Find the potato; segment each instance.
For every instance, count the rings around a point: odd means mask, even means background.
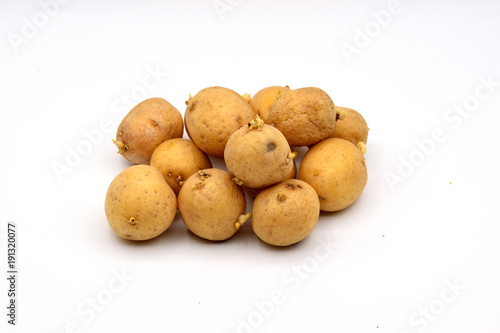
[[[176,138],[165,141],[156,148],[151,157],[150,165],[158,169],[164,176],[167,182],[177,196],[181,187],[186,179],[193,174],[202,169],[212,168],[212,164],[207,154],[201,151],[192,141],[181,138]]]
[[[312,87],[306,87],[292,90],[284,94],[271,106],[268,116],[268,123],[274,126],[283,133],[291,146],[310,146],[328,137],[334,130],[336,115],[335,107],[333,102],[327,93],[318,88]]]
[[[330,136],[330,137],[335,138],[340,138],[349,141],[355,145],[358,145],[359,142],[363,142],[366,146],[367,141],[369,129],[366,121],[360,113],[352,109],[343,107],[336,106],[337,116],[336,124],[334,130]]]
[[[304,156],[301,162],[298,178],[310,184],[317,192],[320,200],[321,210],[330,212],[341,210],[351,205],[362,194],[367,182],[367,170],[364,157],[358,148],[349,141],[337,138],[328,138],[318,143],[309,149]]]
[[[288,246],[296,243],[302,240],[310,234],[317,224],[320,211],[320,205],[317,194],[313,188],[308,184],[300,180],[294,179],[290,179],[279,183],[260,192],[254,200],[252,211],[252,227],[257,236],[263,241],[269,244],[277,246]]]
[[[241,128],[232,134],[229,139],[225,148],[224,154],[224,158],[228,171],[239,179],[247,186],[257,188],[271,185],[279,182],[286,178],[293,166],[293,156],[287,141],[281,132],[272,126],[264,124],[258,115],[257,116],[249,125]]]
[[[223,157],[225,146],[231,134],[252,120],[254,113],[248,102],[241,96],[232,90],[222,87],[210,87],[202,90],[188,100],[185,115],[185,122],[186,132],[194,143],[203,151],[208,154],[219,157]]]
[[[268,123],[268,113],[270,108],[275,101],[285,93],[291,90],[288,86],[271,86],[262,89],[256,93],[250,102],[250,105],[256,114],[260,116],[262,120],[266,123]]]
[[[177,200],[173,191],[169,186],[160,172],[156,169],[148,165],[136,165],[128,168],[119,173],[110,184],[105,200],[105,213],[108,221],[112,229],[121,237],[126,239],[138,241],[151,239],[158,236],[168,229],[175,217],[177,208]]]
[[[320,88],[310,87],[291,90],[284,94],[269,108],[268,123],[274,126],[283,133],[291,146],[310,146],[326,138],[332,133],[335,126],[335,105],[329,95]]]
[[[196,235],[207,240],[218,241],[226,240],[235,234],[238,229],[243,225],[248,218],[249,214],[245,215],[246,205],[245,195],[241,187],[235,184],[228,172],[218,169],[212,168],[202,170],[189,177],[184,183],[179,193],[178,200],[178,206],[179,212],[183,221],[190,231]]]
[[[242,187],[246,193],[248,193],[251,197],[255,198],[261,191],[268,188],[273,185],[257,188],[252,188],[247,186],[243,184]],[[297,169],[295,159],[293,161],[293,166],[291,171],[288,175],[284,180],[286,180],[295,179],[297,174]]]
[[[183,136],[183,125],[182,116],[180,112],[168,102],[162,98],[150,98],[136,105],[124,118],[118,126],[115,143],[119,150],[118,151],[123,157],[135,164],[149,164],[151,156],[156,147],[166,140],[174,138],[179,138]]]

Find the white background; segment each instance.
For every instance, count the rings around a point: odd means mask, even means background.
[[[0,267],[0,332],[500,332],[500,301],[498,160],[500,89],[500,4],[496,1],[459,1],[401,0],[395,7],[388,1],[266,1],[262,0],[132,1],[2,1],[0,7],[0,182]],[[300,244],[282,250],[265,245],[254,234],[249,223],[227,242],[213,243],[192,236],[178,216],[168,231],[153,241],[134,243],[117,238],[107,223],[103,208],[106,189],[114,177],[130,164],[117,154],[111,140],[128,107],[148,97],[164,97],[183,113],[187,96],[213,84],[252,94],[269,85],[316,86],[326,91],[338,106],[352,107],[362,113],[370,127],[366,158],[369,180],[361,199],[344,211],[322,215],[313,233]],[[6,234],[8,220],[17,223],[17,263],[18,267],[17,326],[7,325]],[[65,172],[56,173],[56,166],[66,165]],[[156,82],[148,74],[158,71]],[[220,159],[212,159],[216,166],[222,166]],[[440,142],[431,141],[437,131]]]

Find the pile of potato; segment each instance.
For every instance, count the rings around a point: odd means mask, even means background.
[[[352,204],[362,193],[367,182],[367,170],[364,157],[369,128],[361,114],[351,109],[335,106],[329,95],[321,89],[314,87],[291,89],[287,86],[273,86],[262,89],[251,98],[224,87],[211,87],[203,89],[187,100],[184,121],[179,110],[162,98],[152,98],[139,103],[124,118],[118,127],[115,143],[121,155],[135,164],[119,173],[109,186],[105,201],[105,213],[110,226],[122,238],[139,241],[157,237],[170,227],[178,210],[181,218],[191,232],[202,238],[214,241],[222,241],[232,237],[250,218],[253,231],[263,241],[274,246],[287,246],[297,243],[309,235],[316,226],[321,211],[332,212],[344,209]],[[223,158],[228,171],[213,168],[209,155]],[[293,147],[310,147],[300,162],[296,160],[297,153]],[[245,193],[254,198],[251,213],[245,214],[247,203]],[[183,138],[184,127],[190,140]]]

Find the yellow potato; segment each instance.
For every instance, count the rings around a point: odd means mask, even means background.
[[[120,237],[134,241],[147,240],[156,237],[169,228],[175,217],[177,206],[176,196],[165,180],[162,174],[156,169],[148,165],[137,165],[128,168],[119,173],[111,183],[108,189],[105,201],[105,213],[108,221],[111,227]]]
[[[162,98],[150,98],[136,105],[124,118],[118,127],[115,142],[120,154],[128,160],[136,164],[149,164],[151,156],[156,147],[166,140],[174,138],[179,138],[183,136],[183,125],[182,116],[180,112],[168,102]]]
[[[303,158],[300,165],[298,178],[310,184],[316,191],[320,200],[321,210],[330,212],[341,210],[351,205],[362,194],[367,182],[367,170],[364,157],[358,148],[349,141],[337,138],[328,138],[318,143],[309,149]]]
[[[296,243],[302,240],[310,234],[317,224],[320,211],[320,206],[317,194],[313,188],[308,184],[300,180],[294,179],[290,179],[279,183],[264,190],[258,194],[254,201],[252,211],[252,227],[257,236],[263,241],[269,244],[277,246],[288,246]]]
[[[227,88],[219,87],[210,87],[202,90],[188,100],[185,115],[185,123],[186,131],[193,142],[203,151],[208,154],[219,157],[223,157],[225,145],[231,134],[252,120],[254,113],[248,102],[242,96]]]
[[[293,156],[287,141],[281,132],[272,126],[264,124],[260,118],[257,116],[249,125],[241,128],[232,134],[227,143],[224,154],[224,158],[228,171],[239,179],[247,186],[257,188],[271,185],[281,181],[287,177],[293,166]]]
[[[335,106],[328,94],[319,88],[311,87],[295,89],[284,94],[271,106],[268,116],[268,123],[274,126],[283,133],[291,146],[310,146],[330,136],[334,129],[336,116]]]
[[[150,165],[158,169],[164,176],[167,182],[177,196],[185,180],[198,171],[202,169],[212,168],[212,164],[207,154],[200,150],[192,141],[181,138],[166,140],[156,148],[152,155]]]
[[[207,240],[218,241],[226,240],[235,234],[238,229],[244,224],[249,215],[245,215],[246,205],[245,195],[241,187],[235,184],[230,174],[222,170],[213,168],[201,170],[187,179],[181,188],[178,198],[178,206],[179,212],[183,221],[190,231],[196,235]]]
[[[358,145],[359,142],[367,143],[369,129],[366,121],[360,113],[352,109],[343,107],[336,106],[337,116],[336,124],[333,132],[329,137],[336,138],[340,138],[349,141],[355,145]]]
[[[280,97],[287,92],[291,90],[288,86],[271,86],[262,89],[256,93],[250,102],[250,105],[256,114],[260,116],[262,120],[266,123],[268,123],[268,116],[269,110],[272,105]]]
[[[255,198],[261,191],[268,188],[273,185],[257,188],[252,188],[247,186],[243,184],[242,187],[246,193],[248,193],[250,196]],[[295,179],[297,174],[297,169],[295,159],[293,161],[293,166],[291,171],[290,172],[284,180],[286,180]]]

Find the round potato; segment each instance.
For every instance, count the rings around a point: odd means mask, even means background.
[[[232,90],[222,87],[210,87],[202,90],[188,100],[185,115],[185,125],[187,133],[193,142],[203,151],[208,154],[219,157],[223,157],[225,146],[231,134],[252,120],[254,113],[248,102],[243,97]]]
[[[288,86],[271,86],[262,89],[256,93],[250,102],[250,105],[256,114],[260,116],[265,123],[268,123],[268,116],[269,110],[272,105],[278,99],[287,92],[291,90]]]
[[[292,90],[284,94],[271,106],[268,116],[268,123],[274,126],[283,133],[291,146],[310,146],[328,137],[334,131],[336,115],[335,106],[329,95],[321,89],[313,87],[306,87]]]
[[[212,168],[212,164],[207,154],[200,150],[192,141],[181,138],[177,138],[168,140],[159,145],[152,154],[150,165],[158,169],[164,176],[167,182],[177,196],[185,180],[198,171],[198,170]]]
[[[366,121],[360,113],[352,109],[343,107],[336,106],[335,108],[337,112],[337,118],[335,128],[330,137],[335,138],[340,138],[349,141],[355,145],[358,145],[359,142],[367,143],[369,129]]]
[[[341,210],[351,205],[362,194],[367,182],[367,170],[364,157],[358,148],[349,141],[337,138],[328,138],[318,143],[309,149],[303,158],[300,165],[298,178],[310,184],[316,191],[320,200],[321,210],[330,212]]]
[[[110,226],[119,236],[126,239],[138,241],[151,239],[161,234],[169,228],[175,217],[177,206],[176,196],[165,180],[162,174],[156,169],[148,165],[137,165],[128,168],[119,173],[110,184],[105,200],[105,213]]]
[[[264,124],[260,117],[256,116],[247,126],[241,128],[232,134],[227,143],[224,153],[224,158],[228,171],[239,179],[247,186],[257,188],[271,185],[279,182],[287,177],[293,167],[293,157],[288,142],[281,132],[272,126]]]
[[[167,101],[162,98],[150,98],[136,105],[123,119],[117,129],[116,140],[113,140],[119,150],[118,151],[123,157],[135,164],[149,164],[151,156],[156,147],[166,140],[174,138],[179,138],[183,136],[183,122],[181,113]]]
[[[247,186],[243,184],[242,187],[246,193],[248,193],[251,197],[255,198],[261,191],[268,188],[273,185],[257,188],[252,188]],[[295,159],[293,161],[293,166],[291,171],[288,176],[283,180],[286,180],[295,179],[297,174],[297,169]]]
[[[218,241],[226,240],[235,234],[238,229],[242,226],[249,216],[249,214],[245,215],[246,205],[245,195],[241,187],[234,182],[228,172],[218,169],[212,168],[201,170],[188,178],[184,183],[179,193],[178,200],[178,206],[179,212],[183,221],[190,231],[196,235],[207,240]]]
[[[264,190],[258,194],[254,201],[252,211],[252,227],[257,236],[263,241],[269,244],[277,246],[288,246],[296,243],[302,240],[310,234],[317,224],[320,211],[320,206],[317,194],[313,188],[308,184],[300,180],[294,179],[290,179],[279,183]]]

